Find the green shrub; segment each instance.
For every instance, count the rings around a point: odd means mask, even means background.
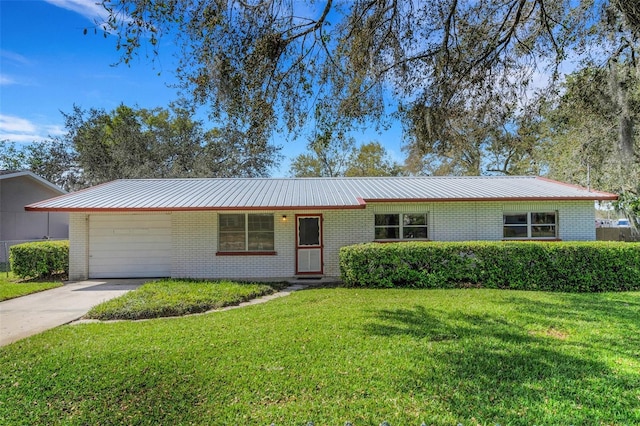
[[[17,276],[21,278],[33,278],[50,277],[54,275],[61,274],[68,275],[69,265],[69,243],[66,239],[65,241],[46,241],[26,243],[15,245],[10,248],[10,263],[12,272]]]
[[[576,292],[628,291],[640,289],[640,244],[613,242],[409,242],[385,244],[370,243],[344,247],[340,250],[340,269],[345,286],[386,287],[443,288],[474,286],[490,288]]]

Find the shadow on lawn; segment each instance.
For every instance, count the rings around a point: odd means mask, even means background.
[[[596,350],[600,348],[607,348],[619,355],[626,355],[640,360],[640,293],[605,293],[601,294],[561,294],[560,303],[539,302],[533,303],[528,299],[514,296],[505,300],[516,306],[521,319],[528,322],[544,325],[550,329],[557,324],[567,324],[565,326],[591,330],[590,338],[574,343],[586,351]]]
[[[627,423],[640,417],[640,404],[636,390],[640,383],[640,376],[606,363],[606,358],[618,355],[627,366],[640,356],[640,304],[610,295],[560,295],[558,303],[537,302],[525,297],[513,297],[504,300],[517,308],[507,316],[496,313],[465,312],[464,308],[454,312],[416,306],[411,309],[391,309],[375,311],[365,331],[373,335],[388,337],[410,337],[417,340],[416,349],[407,355],[413,359],[399,376],[405,380],[396,383],[399,392],[422,395],[426,404],[436,403],[461,421],[475,419],[480,423],[512,423],[516,424],[553,423]],[[567,330],[579,330],[586,326],[593,327],[595,334],[574,338]]]
[[[566,293],[557,295],[557,302],[555,303],[537,301],[533,304],[531,299],[515,295],[504,299],[505,302],[514,304],[524,313],[532,316],[537,319],[561,317],[567,319],[585,321],[599,321],[603,319],[640,330],[640,293],[609,293],[587,294]]]

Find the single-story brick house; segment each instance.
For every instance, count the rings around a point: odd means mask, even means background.
[[[278,278],[308,275],[339,277],[338,252],[342,246],[363,242],[421,240],[441,241],[527,239],[560,240],[595,240],[595,200],[615,200],[617,195],[587,189],[538,177],[394,177],[390,178],[314,178],[292,179],[250,178],[224,179],[160,179],[118,180],[27,206],[28,211],[68,212],[70,216],[70,279],[123,277]]]

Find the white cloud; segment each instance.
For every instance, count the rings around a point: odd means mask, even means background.
[[[105,14],[104,8],[95,0],[45,0],[46,2],[58,7],[75,12],[83,16],[92,22]]]
[[[31,66],[32,61],[20,54],[6,50],[0,49],[0,57],[1,61],[4,65],[8,65],[12,68],[16,68],[20,69]],[[24,85],[25,83],[24,75],[16,77],[15,75],[10,75],[0,72],[0,86],[19,85],[17,84]]]
[[[52,125],[40,126],[27,119],[19,117],[0,114],[0,140],[8,140],[12,142],[30,142],[48,139],[49,135],[54,136],[59,135],[64,133],[61,127],[56,125]]]
[[[16,76],[17,75],[0,74],[0,86],[38,86],[37,82],[27,74],[20,75]]]
[[[4,86],[7,85],[11,85],[16,84],[16,81],[10,77],[9,77],[5,75],[0,75],[0,85]]]
[[[38,135],[28,134],[8,133],[0,132],[0,141],[6,141],[18,143],[29,143],[44,140],[48,138]]]
[[[30,60],[26,57],[20,54],[13,52],[5,50],[0,49],[0,57],[5,61],[16,63],[23,65],[28,65],[30,64]]]
[[[67,132],[63,126],[59,125],[49,125],[45,126],[45,128],[47,135],[54,136],[61,136],[67,133]]]
[[[10,132],[31,133],[35,132],[36,126],[28,120],[19,117],[4,115],[0,114],[0,131],[5,132]]]

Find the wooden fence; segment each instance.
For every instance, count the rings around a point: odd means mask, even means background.
[[[636,242],[640,241],[640,233],[631,228],[617,227],[603,227],[599,228],[596,228],[596,239],[599,241],[623,241]]]

